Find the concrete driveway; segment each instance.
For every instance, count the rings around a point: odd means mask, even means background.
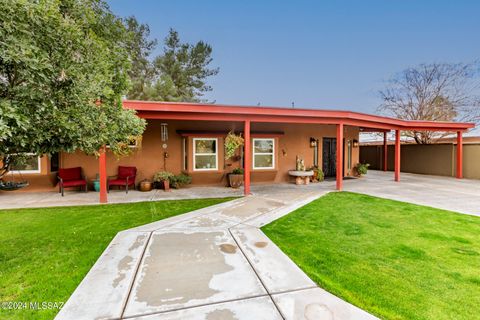
[[[384,198],[413,203],[468,214],[476,215],[480,216],[480,180],[464,179],[459,179],[448,177],[401,173],[401,182],[393,182],[393,172],[376,171],[370,170],[366,176],[359,179],[349,180],[344,180],[344,190],[361,193]]]

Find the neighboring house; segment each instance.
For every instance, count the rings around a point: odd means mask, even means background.
[[[227,185],[227,175],[234,167],[245,167],[245,193],[249,192],[250,182],[257,183],[273,183],[290,181],[288,171],[295,168],[297,156],[304,159],[306,167],[316,165],[323,169],[326,177],[336,177],[338,190],[342,188],[342,177],[355,175],[355,166],[359,161],[359,132],[382,132],[390,130],[412,130],[455,131],[461,139],[462,132],[475,126],[469,123],[445,123],[421,121],[409,121],[346,111],[287,108],[253,107],[207,104],[135,101],[124,101],[124,107],[136,110],[139,117],[146,119],[148,124],[140,146],[131,146],[135,149],[132,155],[117,160],[110,152],[106,152],[106,175],[115,175],[119,164],[138,167],[137,182],[146,178],[150,180],[157,171],[166,170],[177,174],[183,171],[192,176],[192,185]],[[99,172],[99,167],[105,162],[105,157],[100,157],[100,161],[94,157],[77,152],[72,154],[61,153],[59,157],[60,167],[70,167],[81,166],[89,180],[94,179]],[[229,131],[242,134],[246,140],[245,148],[239,152],[236,158],[224,159],[224,139]],[[33,184],[27,190],[38,190],[37,186]]]

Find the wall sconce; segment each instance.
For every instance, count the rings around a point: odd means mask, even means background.
[[[357,148],[358,146],[359,148],[359,141],[355,139],[353,141],[353,147]]]
[[[313,148],[317,146],[317,140],[315,138],[311,137],[310,138],[310,147],[311,147]]]
[[[168,126],[167,128],[168,124],[166,123],[161,123],[161,138],[162,142],[164,142],[168,140]]]

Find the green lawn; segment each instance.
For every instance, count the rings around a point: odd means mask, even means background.
[[[351,193],[344,192],[329,194],[262,228],[264,232],[322,288],[383,319],[480,319],[480,218],[432,208]]]
[[[0,303],[9,301],[24,302],[53,302],[66,301],[76,287],[118,231],[141,225],[230,200],[230,199],[210,199],[165,201],[107,205],[8,210],[0,211]],[[39,311],[25,310],[6,310],[0,304],[0,319],[52,319],[57,312],[56,310]]]

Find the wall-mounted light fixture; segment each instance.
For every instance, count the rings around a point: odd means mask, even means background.
[[[317,140],[315,138],[311,137],[310,138],[310,147],[314,148],[314,146],[315,148],[317,144]]]
[[[359,141],[355,139],[353,141],[353,147],[357,148],[358,146],[359,148]]]
[[[166,123],[161,123],[161,138],[162,142],[166,142],[168,139],[168,124]]]

